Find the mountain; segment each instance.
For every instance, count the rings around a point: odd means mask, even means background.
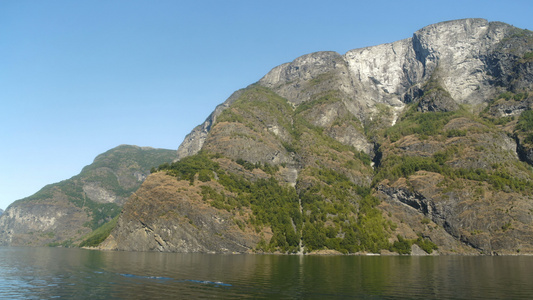
[[[476,19],[464,19],[430,25],[414,33],[412,37],[388,44],[352,50],[343,55],[333,52],[312,53],[276,67],[255,84],[236,92],[188,135],[178,149],[179,161],[159,167],[126,203],[114,229],[99,248],[120,250],[198,252],[270,252],[295,253],[323,251],[388,253],[445,254],[520,254],[533,252],[533,173],[531,165],[533,160],[533,33],[502,23]]]
[[[0,240],[29,245],[48,243],[95,246],[106,250],[237,253],[254,252],[279,253],[329,253],[472,254],[533,254],[533,32],[482,19],[464,19],[430,25],[415,32],[412,37],[391,43],[349,51],[343,55],[333,52],[311,53],[276,67],[257,82],[234,93],[186,137],[176,152],[158,164],[152,160],[153,171],[139,187],[108,188],[116,198],[80,179],[43,189],[43,201],[32,197],[13,203],[0,218]],[[65,205],[63,214],[44,214],[44,205]],[[92,198],[117,199],[122,208],[115,204],[108,210]],[[114,166],[110,160],[101,163],[95,170]],[[26,222],[14,222],[28,216],[41,216]],[[22,223],[42,226],[35,229],[16,225]],[[46,224],[68,224],[60,230]],[[76,234],[63,232],[76,227]]]
[[[179,161],[161,166],[126,203],[114,229],[100,248],[121,250],[197,252],[309,252],[332,250],[344,253],[361,252],[386,253],[390,252],[428,254],[436,250],[443,254],[512,254],[533,252],[532,150],[533,146],[533,33],[502,23],[476,19],[465,19],[430,25],[414,33],[413,37],[388,44],[352,50],[343,55],[333,52],[312,53],[276,67],[255,84],[236,92],[188,135],[178,149]]]
[[[116,217],[120,212],[122,206],[126,200],[141,184],[150,173],[151,168],[165,162],[172,162],[176,157],[175,150],[158,149],[125,145],[121,145],[96,157],[93,163],[83,168],[79,174],[67,180],[52,184],[46,186],[32,196],[16,201],[10,205],[0,217],[0,245],[25,246],[60,245],[66,246],[77,245],[91,232]]]
[[[114,230],[101,247],[106,249],[199,252],[236,252],[259,251],[297,252],[330,249],[342,252],[431,252],[437,248],[440,253],[497,254],[528,253],[532,251],[531,194],[533,126],[531,108],[533,33],[506,24],[478,19],[466,19],[430,25],[414,33],[413,37],[393,43],[349,51],[344,56],[333,52],[313,53],[276,67],[257,83],[236,92],[186,137],[178,150],[180,161],[160,167],[127,202]]]

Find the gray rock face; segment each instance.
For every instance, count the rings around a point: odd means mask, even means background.
[[[444,112],[455,111],[459,109],[459,105],[446,93],[439,91],[432,91],[425,93],[421,98],[418,107],[419,111],[426,112]]]
[[[335,52],[318,52],[300,57],[292,62],[281,65],[272,70],[259,81],[260,85],[270,88],[296,106],[302,103],[312,100],[313,95],[318,94],[331,88],[331,86],[339,86],[340,90],[348,93],[352,90],[351,83],[348,77],[342,75],[348,74],[348,67],[347,63],[342,56]],[[321,79],[320,82],[315,79]]]
[[[101,203],[114,203],[117,201],[117,197],[115,194],[108,190],[95,183],[89,182],[91,183],[84,184],[83,187],[83,191],[87,197],[93,201]]]
[[[529,100],[519,102],[515,101],[507,101],[498,103],[492,106],[490,110],[490,114],[496,117],[519,116],[523,111],[531,109],[533,106],[533,101]]]
[[[437,70],[439,76],[443,81],[444,87],[458,103],[467,104],[480,104],[490,96],[493,90],[490,84],[490,78],[485,61],[486,57],[498,43],[502,41],[512,27],[501,23],[490,23],[482,19],[466,19],[436,24],[425,27],[414,34],[413,41],[417,56],[424,66],[426,74],[431,75]]]
[[[177,151],[177,156],[176,160],[198,153],[201,149],[210,130],[212,125],[216,122],[216,118],[238,98],[242,91],[237,91],[230,96],[225,102],[217,106],[215,109],[202,124],[194,128],[191,133],[188,134],[180,145]]]
[[[495,78],[507,78],[501,74],[510,74],[506,81],[521,77],[521,81],[515,83],[515,88],[532,87],[531,62],[511,67],[522,54],[531,50],[525,46],[512,55],[501,53],[502,44],[517,29],[507,24],[479,19],[464,19],[430,25],[414,33],[413,37],[387,44],[352,50],[343,55],[333,52],[319,52],[306,55],[274,68],[257,83],[269,88],[296,106],[313,100],[316,96],[334,87],[341,94],[347,109],[363,122],[367,122],[380,113],[383,107],[387,107],[390,112],[387,122],[393,125],[406,103],[419,100],[422,94],[423,85],[431,79],[439,81],[442,89],[446,91],[446,97],[426,94],[426,104],[422,104],[422,110],[445,111],[455,110],[459,104],[467,104],[475,106],[484,105],[498,90],[494,84]],[[185,139],[178,151],[180,157],[198,153],[217,115],[227,107],[235,97],[233,95],[223,104],[201,125],[196,128]]]
[[[19,245],[32,246],[41,246],[82,234],[86,234],[90,232],[89,228],[83,227],[83,224],[89,221],[89,218],[83,210],[71,204],[67,204],[60,208],[52,204],[42,203],[44,204],[28,204],[9,207],[0,219],[0,245],[5,246]]]

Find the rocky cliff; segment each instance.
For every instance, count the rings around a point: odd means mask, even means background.
[[[202,201],[201,191],[203,187],[211,187],[214,182],[192,188],[187,181],[177,181],[174,177],[158,172],[149,178],[131,198],[125,206],[123,212],[113,233],[104,243],[102,247],[109,248],[118,247],[122,250],[133,251],[175,251],[179,249],[183,252],[243,252],[255,246],[259,241],[258,234],[250,230],[249,232],[243,231],[235,224],[229,212],[215,208]]]
[[[450,100],[440,99],[441,106],[446,102],[453,108],[460,104],[467,104],[481,110],[501,90],[512,90],[531,89],[530,63],[519,63],[520,59],[531,50],[529,31],[522,30],[503,23],[491,22],[481,19],[467,19],[440,23],[428,26],[416,32],[410,38],[387,44],[352,50],[343,55],[333,52],[320,52],[302,56],[289,63],[276,67],[261,79],[258,84],[270,89],[295,106],[307,102],[311,102],[323,93],[334,90],[338,92],[346,109],[367,126],[386,110],[391,115],[382,120],[387,122],[386,126],[392,125],[406,104],[419,100],[426,84],[430,82],[438,82]],[[235,101],[241,90],[219,106],[204,123],[193,130],[179,147],[180,158],[199,151],[218,115]]]
[[[348,253],[503,254],[533,254],[533,157],[533,33],[506,24],[478,19],[465,19],[430,25],[414,33],[412,37],[388,44],[352,50],[343,55],[333,52],[312,53],[276,67],[256,83],[236,92],[187,136],[179,148],[175,162],[160,165],[127,200],[119,216],[99,231],[97,241],[109,235],[99,248],[116,250],[231,253],[255,252],[304,253],[326,250]],[[84,194],[111,199],[95,187],[83,185]],[[44,224],[60,215],[43,215],[39,222]]]
[[[93,163],[83,168],[80,174],[64,181],[46,186],[35,194],[31,196],[12,203],[0,217],[0,245],[24,246],[63,245],[67,246],[76,245],[88,234],[113,218],[120,212],[122,206],[126,200],[141,184],[149,174],[152,167],[165,162],[171,162],[176,156],[175,151],[149,148],[143,148],[135,146],[121,145],[96,157]]]
[[[243,252],[248,251],[311,252],[329,248],[343,253],[364,252],[432,253],[499,254],[531,253],[533,249],[532,163],[533,125],[532,103],[533,73],[533,33],[502,23],[476,19],[465,19],[430,25],[414,33],[412,37],[388,44],[352,50],[343,55],[333,52],[312,53],[276,67],[256,83],[235,93],[187,136],[178,150],[179,161],[161,167],[126,205],[116,228],[104,245],[105,249],[195,252]]]

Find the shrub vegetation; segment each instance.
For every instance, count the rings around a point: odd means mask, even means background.
[[[224,188],[219,190],[207,185],[201,185],[201,193],[204,200],[212,206],[237,214],[244,206],[253,211],[247,222],[248,226],[259,232],[265,227],[270,227],[273,235],[269,241],[264,240],[258,244],[257,250],[271,252],[278,251],[291,253],[298,251],[301,241],[306,251],[325,249],[334,249],[344,253],[351,253],[360,251],[377,252],[381,249],[389,249],[391,245],[388,241],[389,228],[393,225],[384,219],[380,210],[376,208],[380,201],[370,194],[370,188],[359,186],[351,182],[347,176],[333,170],[325,168],[310,170],[317,182],[311,187],[298,193],[295,188],[280,184],[273,175],[279,168],[264,164],[254,164],[240,159],[235,162],[249,170],[259,168],[272,175],[268,178],[251,181],[241,176],[222,170],[212,155],[202,152],[174,163],[162,165],[157,169],[182,180],[188,180],[192,185],[197,175],[204,173],[216,174],[217,182]],[[214,175],[209,178],[214,180]],[[244,224],[240,224],[241,230]]]
[[[82,247],[93,247],[97,246],[104,241],[115,227],[118,221],[118,215],[117,215],[110,221],[101,226],[88,235],[80,244],[79,246]]]
[[[518,120],[518,122],[516,126],[516,131],[521,134],[525,135],[524,142],[531,144],[533,144],[533,110],[529,110],[522,112]]]

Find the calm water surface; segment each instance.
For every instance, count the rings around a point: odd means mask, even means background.
[[[206,298],[241,299],[402,299],[531,299],[533,295],[533,257],[393,257],[325,256],[229,255],[156,253],[101,252],[80,249],[0,247],[0,299],[50,299],[54,298],[99,299],[198,299]]]

